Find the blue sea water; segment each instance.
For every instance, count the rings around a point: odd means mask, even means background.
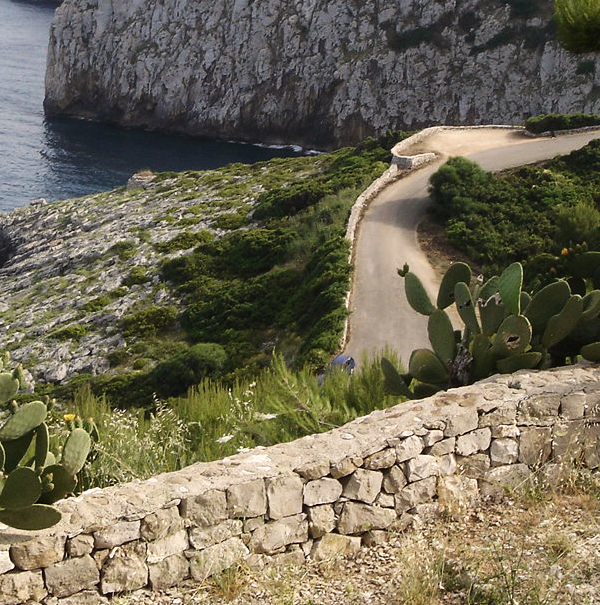
[[[130,175],[141,169],[151,169],[156,171],[216,168],[234,162],[254,162],[298,153],[289,149],[275,149],[223,142],[208,142],[182,136],[121,129],[113,126],[66,119],[47,121],[43,113],[44,80],[48,39],[50,23],[57,3],[43,0],[0,0],[0,211],[6,211],[28,204],[32,199],[43,198],[52,201],[108,190],[125,184]]]

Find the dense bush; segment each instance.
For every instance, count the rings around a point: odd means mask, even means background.
[[[562,251],[585,243],[589,249],[600,249],[600,211],[597,204],[600,199],[600,141],[594,141],[583,148],[539,166],[528,166],[497,175],[487,173],[473,163],[463,158],[452,158],[432,176],[430,191],[433,202],[431,209],[432,216],[445,226],[448,239],[484,269],[487,274],[499,273],[506,266],[515,261],[523,262],[527,281],[543,271],[559,271],[562,266],[557,261]]]
[[[590,126],[595,126],[600,125],[600,115],[576,113],[574,114],[544,114],[532,117],[526,120],[525,126],[527,130],[538,135],[544,132],[549,132],[575,129]]]

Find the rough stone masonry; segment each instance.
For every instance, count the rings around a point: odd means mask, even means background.
[[[0,531],[0,605],[15,605],[31,601],[57,605],[108,603],[112,595],[145,587],[159,591],[189,578],[200,581],[241,561],[249,565],[301,564],[308,558],[319,560],[355,551],[364,543],[380,540],[387,531],[405,529],[414,517],[427,512],[468,510],[477,500],[497,500],[514,490],[525,489],[535,481],[557,482],[562,469],[575,460],[595,470],[600,462],[600,368],[587,363],[540,372],[525,371],[501,376],[370,414],[333,431],[207,463],[201,463],[144,481],[91,491],[59,503],[64,518],[58,526],[41,532],[22,532],[7,528]]]

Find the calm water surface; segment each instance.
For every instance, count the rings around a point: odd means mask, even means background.
[[[277,150],[229,143],[200,141],[180,136],[127,130],[75,120],[61,120],[45,121],[43,113],[44,79],[49,27],[56,5],[42,0],[0,0],[0,134],[0,212],[28,204],[31,200],[42,197],[52,201],[108,190],[125,184],[130,175],[141,169],[151,169],[156,171],[216,168],[232,162],[251,162],[295,154],[290,150]]]

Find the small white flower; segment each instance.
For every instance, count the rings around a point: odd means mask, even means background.
[[[279,415],[272,413],[266,413],[268,414],[262,413],[257,413],[255,417],[259,420],[268,420],[276,418]]]
[[[246,453],[251,451],[251,448],[245,447],[238,447],[237,449],[237,453]]]
[[[221,444],[226,443],[232,439],[233,439],[233,435],[231,434],[227,435],[224,435],[217,439],[216,438],[216,442]]]

